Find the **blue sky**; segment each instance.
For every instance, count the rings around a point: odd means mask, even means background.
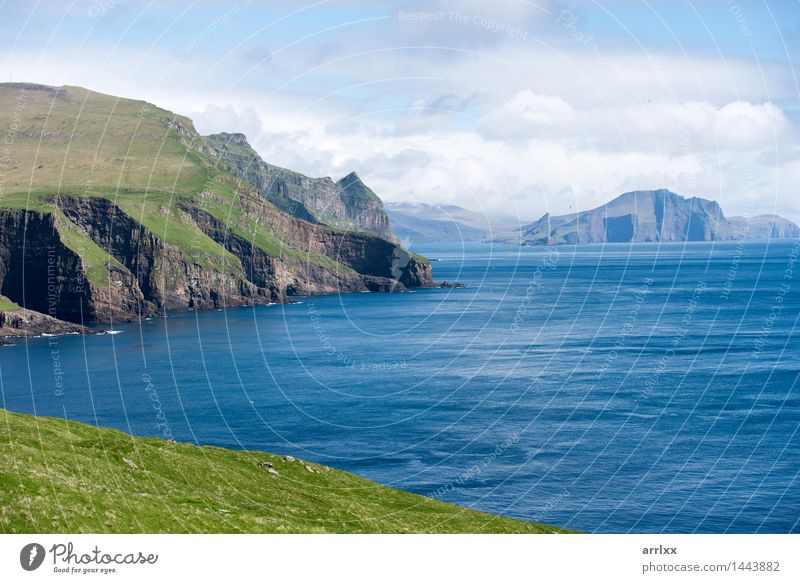
[[[777,212],[800,220],[800,205],[794,184],[800,183],[798,56],[800,52],[800,1],[640,1],[579,2],[496,0],[274,2],[150,2],[127,0],[0,2],[0,78],[55,84],[74,84],[113,94],[145,99],[192,117],[201,131],[243,131],[267,160],[311,174],[341,176],[355,168],[385,199],[453,203],[492,213],[516,214],[526,221],[544,213],[596,205],[627,189],[663,187],[719,200],[729,214]]]

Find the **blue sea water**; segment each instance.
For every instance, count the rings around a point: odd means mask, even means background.
[[[206,312],[178,311],[138,324],[115,325],[116,335],[33,339],[0,349],[1,406],[16,411],[70,418],[140,435],[173,436],[178,440],[291,454],[355,472],[381,483],[495,513],[552,523],[589,532],[800,532],[800,340],[795,332],[800,314],[800,268],[795,241],[532,248],[458,243],[414,247],[433,259],[435,279],[462,281],[465,289],[432,289],[400,294],[366,293],[300,298],[298,303]]]

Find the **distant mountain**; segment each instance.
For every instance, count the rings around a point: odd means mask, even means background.
[[[520,243],[527,245],[548,245],[598,243],[607,242],[706,241],[738,239],[745,238],[791,237],[800,235],[800,229],[788,220],[775,216],[761,216],[748,219],[737,217],[726,219],[721,208],[717,202],[697,197],[686,198],[665,189],[624,193],[607,204],[591,210],[568,215],[554,216],[547,214],[537,221],[520,229]]]
[[[350,230],[364,231],[392,241],[396,241],[380,198],[353,172],[335,183],[330,177],[314,178],[265,162],[249,144],[243,133],[220,133],[204,137],[208,146],[219,159],[222,167],[232,174],[252,184],[271,202],[281,210],[304,220]]]
[[[439,205],[419,202],[387,202],[385,208],[389,215],[394,232],[403,240],[418,242],[479,241],[489,238],[496,238],[500,232],[507,233],[519,228],[519,221],[504,217],[492,217],[454,205],[444,204]]]
[[[800,238],[800,227],[789,220],[776,215],[760,215],[749,218],[738,216],[730,217],[726,218],[730,229],[731,238],[738,239],[767,238]]]

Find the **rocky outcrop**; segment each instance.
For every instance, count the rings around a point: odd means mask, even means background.
[[[61,196],[47,200],[112,259],[104,265],[106,276],[101,282],[88,279],[83,257],[65,245],[55,212],[0,210],[0,293],[25,308],[63,320],[82,323],[132,320],[160,313],[169,308],[218,308],[286,301],[293,295],[363,291],[397,291],[433,285],[429,263],[388,241],[363,232],[340,231],[292,217],[254,199],[243,199],[238,202],[242,218],[257,220],[280,239],[285,252],[270,254],[202,209],[202,205],[183,204],[183,211],[202,231],[228,251],[233,259],[227,269],[209,268],[183,248],[167,243],[108,200],[94,197]]]
[[[199,309],[240,306],[281,300],[281,295],[250,281],[232,264],[228,270],[211,269],[190,257],[184,249],[169,244],[143,226],[110,201],[104,199],[61,196],[51,200],[72,222],[81,227],[96,244],[120,262],[131,276],[125,285],[116,286],[126,290],[121,303],[125,308],[127,318],[149,316],[168,308],[189,307]]]
[[[381,199],[353,172],[335,183],[330,177],[312,178],[299,173],[266,163],[252,148],[242,133],[221,133],[204,137],[206,145],[214,151],[222,168],[257,188],[261,194],[282,211],[310,222],[316,222],[346,229],[361,230],[392,241],[396,241]]]
[[[7,210],[0,212],[0,293],[21,306],[61,320],[91,322],[104,317],[98,313],[94,300],[92,287],[84,276],[84,266],[80,256],[64,244],[53,214],[30,210]]]
[[[712,241],[746,237],[751,238],[796,236],[800,232],[796,225],[779,217],[759,217],[749,220],[737,218],[727,220],[717,202],[697,197],[687,198],[664,189],[651,191],[638,191],[625,193],[607,204],[592,210],[580,212],[572,215],[554,216],[546,214],[536,222],[521,229],[521,242],[527,245],[541,245],[678,241]]]
[[[21,309],[12,311],[0,311],[0,345],[5,343],[4,338],[13,337],[30,337],[48,335],[81,334],[96,332],[96,331],[80,325],[63,321],[31,310]]]
[[[335,183],[340,192],[338,197],[342,202],[342,208],[336,212],[343,212],[347,219],[351,221],[365,231],[372,233],[378,236],[393,241],[397,240],[391,229],[389,218],[384,209],[382,201],[371,189],[366,186],[356,172],[352,172]]]
[[[224,224],[202,210],[202,203],[184,207],[204,232],[242,260],[243,269],[250,279],[260,285],[277,285],[284,292],[292,295],[360,291],[399,291],[416,287],[428,287],[433,286],[430,263],[388,240],[363,232],[334,230],[296,218],[247,198],[240,198],[236,204],[236,210],[242,227],[247,221],[258,222],[284,244],[287,253],[277,257],[270,257],[247,239],[234,233],[235,228],[240,225]],[[204,197],[214,197],[205,192]],[[324,257],[331,261],[319,261]]]

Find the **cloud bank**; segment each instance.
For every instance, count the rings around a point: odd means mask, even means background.
[[[9,26],[0,55],[5,77],[55,84],[76,84],[115,94],[146,99],[193,117],[200,132],[243,131],[267,161],[314,175],[341,176],[355,169],[385,200],[425,200],[533,219],[548,211],[555,213],[594,206],[625,190],[666,187],[680,193],[717,199],[729,214],[779,213],[800,221],[800,200],[795,191],[800,178],[800,146],[796,124],[798,94],[795,65],[776,42],[782,31],[765,29],[755,5],[745,10],[747,29],[728,12],[720,12],[706,35],[680,38],[670,20],[708,16],[674,14],[674,4],[653,3],[650,25],[631,17],[629,2],[590,7],[552,2],[441,0],[437,2],[323,2],[313,5],[240,3],[225,7],[200,2],[194,8],[133,2],[109,3],[101,14],[91,2],[79,7],[58,3],[50,5],[52,30],[25,30],[28,7],[13,4],[4,8]]]

